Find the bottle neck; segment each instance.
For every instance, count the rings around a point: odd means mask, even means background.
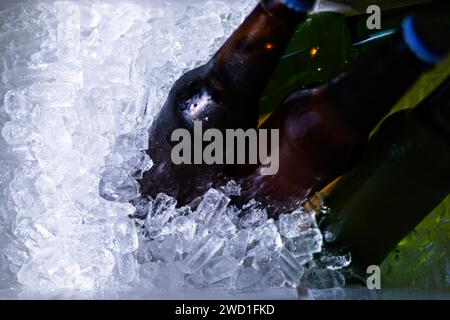
[[[353,129],[365,136],[369,135],[375,126],[418,79],[423,72],[431,68],[432,64],[423,61],[414,53],[406,42],[402,31],[398,31],[396,35],[378,48],[359,60],[352,69],[331,82],[326,90],[327,95],[332,102],[338,112]]]
[[[312,8],[316,0],[263,0],[257,6],[215,55],[212,60],[212,71],[226,90],[238,96],[258,99],[263,93],[278,63],[298,25],[306,19],[308,8]]]

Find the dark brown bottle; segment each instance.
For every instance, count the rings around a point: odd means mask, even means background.
[[[185,204],[199,196],[226,174],[233,176],[241,176],[249,172],[249,166],[226,166],[222,164],[207,165],[203,164],[187,164],[175,165],[171,158],[172,149],[177,143],[171,141],[171,135],[176,129],[183,128],[193,132],[194,121],[202,121],[203,132],[211,128],[218,129],[223,132],[227,129],[241,129],[256,128],[258,119],[258,103],[279,61],[298,25],[306,19],[307,12],[314,7],[316,0],[262,0],[246,19],[208,63],[183,75],[174,85],[165,104],[150,129],[150,144],[148,152],[154,163],[153,169],[145,173],[141,182],[141,193],[153,196],[160,192],[175,196],[180,204]]]
[[[287,213],[304,203],[305,200],[354,166],[366,145],[370,133],[383,117],[424,72],[446,57],[449,49],[449,37],[446,31],[425,17],[415,16],[406,19],[401,29],[385,43],[356,62],[351,69],[328,83],[315,89],[298,91],[289,96],[278,110],[263,124],[263,128],[280,130],[279,162],[281,167],[276,175],[268,176],[262,175],[263,167],[257,169],[255,173],[242,179],[243,194],[239,201],[245,202],[254,199],[264,204],[267,208],[271,216]]]

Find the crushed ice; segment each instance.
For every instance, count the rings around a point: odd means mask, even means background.
[[[313,213],[300,210],[281,216],[278,222],[267,218],[266,211],[254,202],[247,205],[245,218],[240,218],[241,209],[230,205],[230,197],[239,195],[239,186],[231,181],[219,190],[210,189],[195,207],[178,207],[175,199],[161,193],[154,199],[140,196],[137,181],[153,164],[145,152],[148,142],[147,128],[163,103],[172,83],[185,71],[202,64],[213,54],[255,4],[255,0],[199,0],[194,3],[173,0],[151,2],[144,7],[135,3],[96,1],[23,2],[0,12],[0,102],[0,151],[0,288],[18,283],[38,291],[70,289],[83,291],[140,287],[165,290],[186,287],[201,288],[214,286],[234,290],[304,286],[308,288],[325,289],[341,286],[345,283],[338,270],[351,262],[349,257],[322,256],[318,263],[312,255],[321,252],[323,240]]]

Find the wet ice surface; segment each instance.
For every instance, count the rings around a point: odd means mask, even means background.
[[[323,241],[312,212],[299,211],[281,217],[278,223],[268,219],[264,209],[254,203],[248,204],[246,219],[237,218],[241,209],[229,205],[230,197],[239,193],[239,187],[231,183],[218,190],[210,189],[196,207],[178,207],[175,199],[161,193],[154,199],[140,196],[137,181],[153,164],[145,152],[148,142],[147,128],[163,103],[172,84],[183,72],[204,63],[238,25],[255,4],[255,0],[197,1],[193,4],[175,0],[166,2],[153,1],[144,8],[137,4],[105,1],[22,3],[0,12],[1,100],[0,118],[2,131],[0,163],[2,170],[0,178],[0,287],[20,285],[27,290],[44,294],[63,291],[90,292],[95,298],[106,292],[129,290],[152,292],[215,288],[235,293],[262,288],[294,288],[300,285],[317,291],[345,285],[338,269],[349,265],[346,257],[319,262],[313,261],[313,254],[321,251]]]

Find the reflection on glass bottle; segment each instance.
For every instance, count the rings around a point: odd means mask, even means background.
[[[332,235],[326,245],[330,249],[346,247],[352,254],[353,265],[356,269],[365,271],[367,266],[380,264],[390,251],[430,213],[450,192],[450,79],[447,79],[426,99],[415,108],[398,112],[387,118],[376,131],[358,165],[339,180],[325,197],[324,203],[332,212],[323,217],[320,225],[325,234]]]
[[[401,30],[391,39],[356,63],[350,70],[323,86],[310,90],[299,90],[288,97],[283,104],[261,127],[267,129],[280,128],[280,141],[279,156],[280,170],[276,175],[270,176],[263,175],[264,167],[260,167],[255,173],[241,181],[243,189],[241,201],[257,200],[265,205],[272,216],[291,211],[302,204],[305,200],[351,168],[357,161],[368,139],[370,132],[419,77],[424,72],[445,58],[449,49],[448,36],[446,31],[428,19],[420,16],[415,16],[406,19]]]

